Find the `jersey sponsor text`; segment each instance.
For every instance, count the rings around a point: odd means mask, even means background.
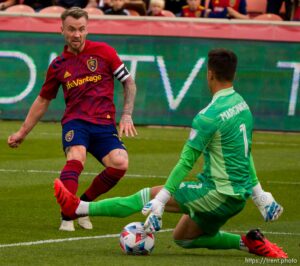
[[[68,90],[78,86],[82,85],[87,82],[93,82],[95,83],[101,80],[102,78],[102,76],[100,75],[95,75],[91,76],[87,76],[84,78],[77,78],[76,80],[68,81],[66,84],[66,86]]]

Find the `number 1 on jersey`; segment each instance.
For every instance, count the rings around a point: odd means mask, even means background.
[[[246,125],[244,123],[240,125],[240,132],[244,133],[243,134],[244,146],[245,152],[245,156],[247,159],[248,155],[248,151],[249,149],[248,142],[246,129]]]

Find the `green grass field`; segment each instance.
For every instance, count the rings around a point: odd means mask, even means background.
[[[86,231],[77,227],[75,232],[61,232],[57,230],[60,223],[59,208],[53,195],[52,181],[57,177],[65,162],[61,148],[60,123],[40,123],[18,149],[9,149],[6,143],[8,135],[17,130],[21,123],[1,121],[0,127],[0,265],[163,265],[217,265],[280,264],[280,261],[263,261],[259,257],[235,250],[225,251],[217,251],[204,249],[186,250],[177,247],[172,240],[172,233],[168,230],[158,233],[156,237],[156,245],[153,253],[149,256],[134,257],[122,254],[117,235],[125,224],[134,221],[142,221],[145,219],[140,213],[126,219],[93,217],[94,230]],[[280,220],[273,223],[265,223],[250,199],[242,212],[227,223],[223,229],[233,232],[242,233],[259,226],[270,240],[277,243],[287,251],[291,260],[286,264],[294,264],[300,260],[300,213],[298,208],[300,201],[300,134],[268,133],[255,132],[254,136],[253,153],[257,171],[264,189],[272,192],[276,199],[284,206],[285,210]],[[176,162],[183,144],[189,133],[189,129],[179,128],[158,128],[138,127],[139,137],[123,139],[128,149],[130,160],[130,166],[126,177],[111,191],[101,198],[127,195],[144,187],[163,184],[167,175]],[[93,178],[102,168],[95,159],[89,156],[83,173],[80,178],[79,194],[87,187]],[[163,229],[173,229],[180,216],[166,213],[163,218]],[[191,174],[190,178],[201,169],[201,160]],[[260,259],[255,261],[249,259]]]

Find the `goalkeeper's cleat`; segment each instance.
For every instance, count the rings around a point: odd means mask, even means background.
[[[253,200],[256,206],[257,206],[263,217],[266,222],[270,221],[274,221],[278,219],[283,212],[283,207],[279,204],[276,202],[271,193],[267,192],[262,192],[259,196],[253,197]]]
[[[85,217],[80,217],[78,218],[78,222],[79,226],[83,228],[84,229],[90,230],[93,229],[93,226],[89,218],[89,216],[83,216]]]
[[[274,243],[268,241],[260,231],[259,229],[255,229],[249,231],[246,236],[242,236],[242,240],[247,248],[248,248],[249,252],[254,254],[266,257],[279,258],[288,258],[288,255],[279,247]]]
[[[64,220],[63,219],[59,228],[59,230],[64,231],[75,231],[74,225],[74,221],[72,220],[68,221]]]
[[[56,198],[58,203],[61,207],[61,210],[63,214],[71,219],[75,219],[79,216],[75,212],[80,202],[80,199],[75,195],[68,191],[63,184],[60,179],[55,179],[54,184],[54,188],[55,192],[54,194]]]

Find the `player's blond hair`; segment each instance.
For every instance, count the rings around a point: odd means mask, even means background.
[[[163,10],[165,6],[165,0],[151,0],[150,3],[150,5],[156,4],[157,5],[159,5]]]
[[[78,7],[73,7],[69,9],[66,9],[61,15],[61,20],[64,21],[65,21],[65,19],[69,16],[74,17],[72,18],[78,19],[82,17],[85,17],[88,21],[88,13],[84,10]]]

